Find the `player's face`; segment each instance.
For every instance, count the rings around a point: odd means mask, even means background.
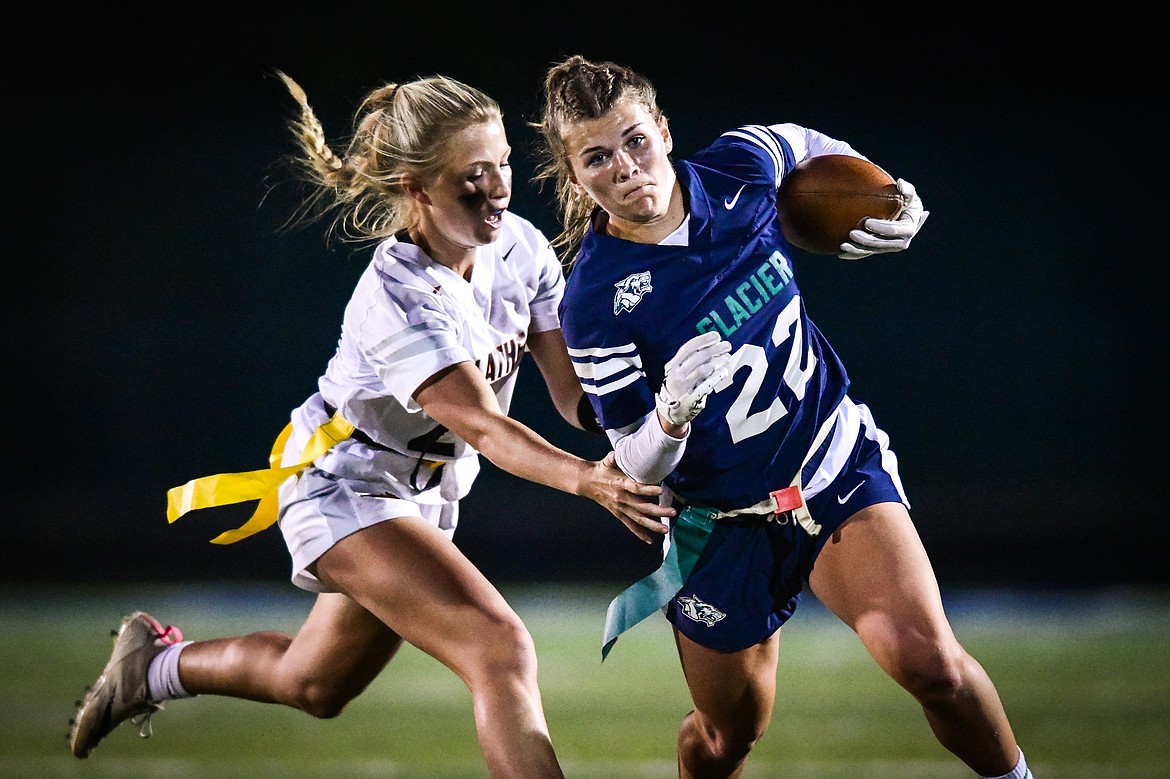
[[[509,205],[512,188],[512,170],[509,159],[511,150],[502,124],[498,120],[469,126],[452,137],[446,147],[447,162],[435,181],[424,187],[422,230],[432,248],[466,249],[491,243],[498,237],[504,212]]]
[[[657,122],[644,106],[629,101],[618,104],[600,118],[568,123],[563,132],[574,188],[585,192],[609,214],[611,223],[627,223],[633,227],[650,224],[666,216],[676,178],[668,156],[673,144],[664,120]]]

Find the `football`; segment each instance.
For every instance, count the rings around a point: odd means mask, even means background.
[[[876,164],[854,156],[839,154],[828,154],[809,158],[800,163],[785,175],[777,192],[777,205],[784,237],[792,244],[808,252],[818,254],[839,254],[841,244],[848,240],[848,234],[866,218],[896,219],[905,205],[892,177]]]

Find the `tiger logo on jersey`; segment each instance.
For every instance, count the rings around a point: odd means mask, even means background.
[[[691,620],[704,623],[708,628],[727,616],[725,613],[693,596],[682,596],[677,599],[682,609],[682,613]]]
[[[618,315],[623,311],[631,311],[640,302],[644,295],[652,291],[651,275],[649,271],[632,274],[614,285],[617,289],[614,300],[614,314]]]

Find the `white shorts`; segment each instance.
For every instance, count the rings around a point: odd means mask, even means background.
[[[451,539],[458,521],[458,501],[425,505],[389,494],[383,485],[366,481],[340,477],[310,465],[297,476],[286,480],[279,489],[279,525],[292,558],[292,582],[298,587],[313,592],[331,592],[330,588],[307,571],[307,567],[343,538],[366,527],[385,521],[407,516],[419,517],[438,528]]]

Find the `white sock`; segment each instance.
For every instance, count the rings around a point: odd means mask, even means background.
[[[169,646],[153,659],[148,669],[147,678],[148,695],[150,702],[157,703],[168,700],[193,697],[182,685],[178,674],[179,657],[183,649],[193,641],[184,641],[179,643]]]
[[[1014,769],[1006,774],[996,777],[984,777],[981,779],[1034,779],[1033,775],[1028,768],[1026,762],[1022,749],[1020,749],[1018,761]]]

